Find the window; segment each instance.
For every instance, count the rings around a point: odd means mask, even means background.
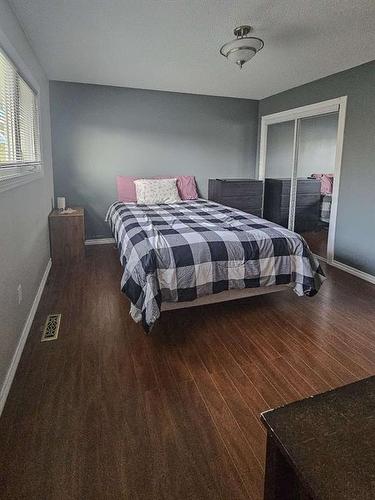
[[[38,101],[38,97],[36,93],[24,79],[8,56],[0,48],[0,189],[3,182],[15,180],[41,171]]]

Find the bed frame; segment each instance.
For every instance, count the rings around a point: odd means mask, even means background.
[[[192,301],[180,302],[163,302],[161,306],[161,311],[165,311],[198,306],[229,301],[239,299],[286,290],[291,288],[291,285],[275,285],[263,287],[242,289],[236,289],[225,291],[219,293],[201,297]]]

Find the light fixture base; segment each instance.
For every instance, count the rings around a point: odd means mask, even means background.
[[[247,25],[241,25],[243,26],[236,27],[234,30],[234,35],[239,38],[245,37],[246,36],[251,32],[252,28],[251,26]]]

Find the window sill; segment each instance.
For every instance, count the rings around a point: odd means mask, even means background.
[[[1,176],[0,172],[0,193],[8,190],[16,188],[43,177],[43,171],[42,170],[35,172],[26,172],[10,175],[5,176]]]

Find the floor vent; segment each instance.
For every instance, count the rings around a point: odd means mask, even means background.
[[[44,327],[42,336],[41,341],[45,341],[56,340],[58,336],[59,329],[61,317],[61,314],[50,314],[48,316]]]

